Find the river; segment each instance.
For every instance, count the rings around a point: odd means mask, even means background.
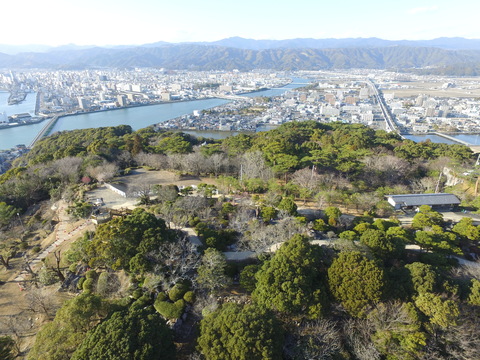
[[[10,93],[4,91],[0,91],[0,113],[6,112],[7,116],[10,116],[16,114],[25,113],[29,113],[34,116],[36,101],[36,93],[28,93],[24,101],[18,104],[12,105],[8,105],[8,100]]]
[[[122,125],[129,125],[135,130],[191,113],[195,110],[203,110],[225,104],[230,100],[218,99],[197,100],[135,107],[67,116],[60,118],[51,131],[59,131]],[[29,145],[44,125],[44,123],[5,129],[0,129],[0,149],[7,149],[19,144]],[[262,96],[278,96],[289,90],[300,87],[309,82],[307,79],[293,78],[291,83],[280,89],[269,89],[242,95],[247,97]],[[32,112],[35,107],[35,94],[29,94],[26,100],[13,108],[7,105],[8,93],[3,93],[6,99],[0,98],[0,102],[5,103],[5,110],[8,115],[23,112],[29,112],[31,106]],[[202,132],[188,131],[188,133],[205,137],[222,138],[235,134],[228,132]],[[33,98],[33,107],[30,99]],[[258,130],[268,130],[268,128]]]
[[[404,135],[405,138],[418,142],[424,141],[428,139],[435,143],[456,144],[460,144],[450,140],[437,135],[431,134],[420,134],[418,135]],[[450,137],[455,138],[468,143],[471,145],[480,145],[480,134],[448,134]]]

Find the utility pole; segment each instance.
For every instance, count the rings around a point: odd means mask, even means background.
[[[435,193],[439,193],[440,183],[441,178],[443,173],[443,168],[441,172],[440,172],[436,187],[435,192]]]
[[[19,213],[17,211],[17,215],[23,230],[23,233],[25,233],[25,228],[22,220]]]

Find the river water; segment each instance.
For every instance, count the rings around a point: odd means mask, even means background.
[[[51,132],[59,131],[122,125],[129,125],[135,130],[191,113],[195,110],[203,110],[225,104],[230,101],[222,99],[206,99],[199,100],[144,106],[74,115],[60,118],[55,125]],[[0,149],[8,149],[18,144],[29,145],[44,125],[44,123],[5,129],[0,129]],[[34,111],[36,98],[34,93],[28,95],[25,101],[18,105],[8,106],[7,101],[9,93],[0,93],[0,112],[6,111],[7,115]],[[293,78],[293,82],[280,89],[272,89],[243,94],[248,97],[263,96],[278,96],[289,90],[300,87],[310,82],[306,79]],[[222,138],[235,134],[228,132],[202,132],[188,131],[188,133],[205,137]],[[268,128],[258,130],[268,130]]]
[[[0,150],[4,149],[8,149],[18,144],[24,144],[28,145],[43,127],[43,123],[39,123],[31,125],[15,127],[3,129],[0,129]],[[22,113],[29,113],[34,116],[36,101],[36,93],[29,93],[24,101],[18,104],[12,105],[8,105],[9,92],[0,92],[0,113],[4,112],[9,116]]]
[[[135,130],[191,113],[195,110],[203,110],[225,104],[230,101],[222,99],[207,99],[137,107],[68,116],[59,119],[52,131],[59,131],[121,125],[125,124],[129,125]],[[4,129],[0,129],[0,149],[9,149],[18,144],[28,145],[44,126],[45,122],[36,124]],[[25,101],[15,105],[8,105],[9,92],[0,92],[0,113],[6,112],[8,116],[20,113],[34,113],[36,98],[36,93],[28,93]],[[249,97],[264,96],[268,97],[281,95],[287,91],[308,84],[308,79],[293,78],[293,82],[280,89],[269,89],[242,95]],[[219,139],[238,134],[238,132],[208,131],[183,131],[194,135]],[[429,139],[433,142],[452,144],[455,143],[437,135],[427,134],[423,135],[406,135],[405,137],[417,142]],[[458,134],[451,136],[475,145],[480,145],[480,134]],[[257,129],[257,131],[264,131],[276,127],[267,125]]]
[[[458,144],[458,143],[434,134],[421,134],[417,135],[404,135],[405,138],[418,142],[424,141],[428,139],[433,142],[438,143],[454,144]],[[471,145],[480,145],[480,134],[448,134],[450,137],[455,138],[468,143]]]
[[[402,135],[407,139],[412,140],[416,142],[420,142],[428,140],[435,143],[455,144],[457,143],[450,140],[437,135],[431,134],[421,134],[419,135]]]

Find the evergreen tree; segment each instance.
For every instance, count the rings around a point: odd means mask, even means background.
[[[88,333],[86,338],[73,354],[71,360],[116,360],[120,359],[125,360],[166,360],[175,359],[175,347],[172,340],[172,333],[158,313],[151,306],[143,307],[133,305],[127,310],[115,312],[111,317],[100,324],[94,329]]]
[[[281,326],[272,313],[256,305],[246,305],[244,308],[239,305],[231,303],[227,303],[219,309],[205,317],[200,324],[200,335],[198,339],[199,349],[206,360],[247,360],[278,359],[282,358],[283,332]]]
[[[330,290],[337,300],[340,301],[345,310],[353,316],[360,317],[364,316],[368,307],[380,301],[382,298],[385,285],[384,272],[382,268],[378,266],[376,262],[368,259],[359,252],[353,251],[346,251],[339,254],[328,270],[328,278]]]
[[[271,259],[265,263],[256,275],[257,281],[256,288],[252,295],[254,300],[267,307],[288,314],[306,316],[310,318],[317,318],[323,314],[326,300],[326,293],[322,285],[322,275],[320,271],[320,249],[316,246],[309,243],[308,239],[296,234],[292,239],[284,243]]]

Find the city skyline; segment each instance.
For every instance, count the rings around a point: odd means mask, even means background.
[[[274,40],[300,38],[360,38],[377,37],[388,40],[426,40],[442,37],[480,38],[480,29],[476,24],[476,15],[480,10],[480,4],[472,1],[460,0],[453,4],[444,0],[436,1],[419,1],[405,0],[401,5],[393,4],[386,6],[384,1],[374,0],[362,3],[351,0],[327,3],[310,0],[302,0],[289,4],[269,0],[260,2],[251,0],[241,2],[210,0],[202,2],[187,0],[180,2],[156,2],[152,0],[139,0],[134,3],[124,0],[95,2],[91,0],[80,2],[68,0],[47,0],[41,1],[26,0],[22,2],[8,2],[3,5],[3,17],[0,27],[3,37],[0,43],[11,45],[28,45],[35,44],[58,46],[67,44],[104,46],[109,45],[138,45],[162,41],[179,42],[213,41],[236,36],[244,38]]]

